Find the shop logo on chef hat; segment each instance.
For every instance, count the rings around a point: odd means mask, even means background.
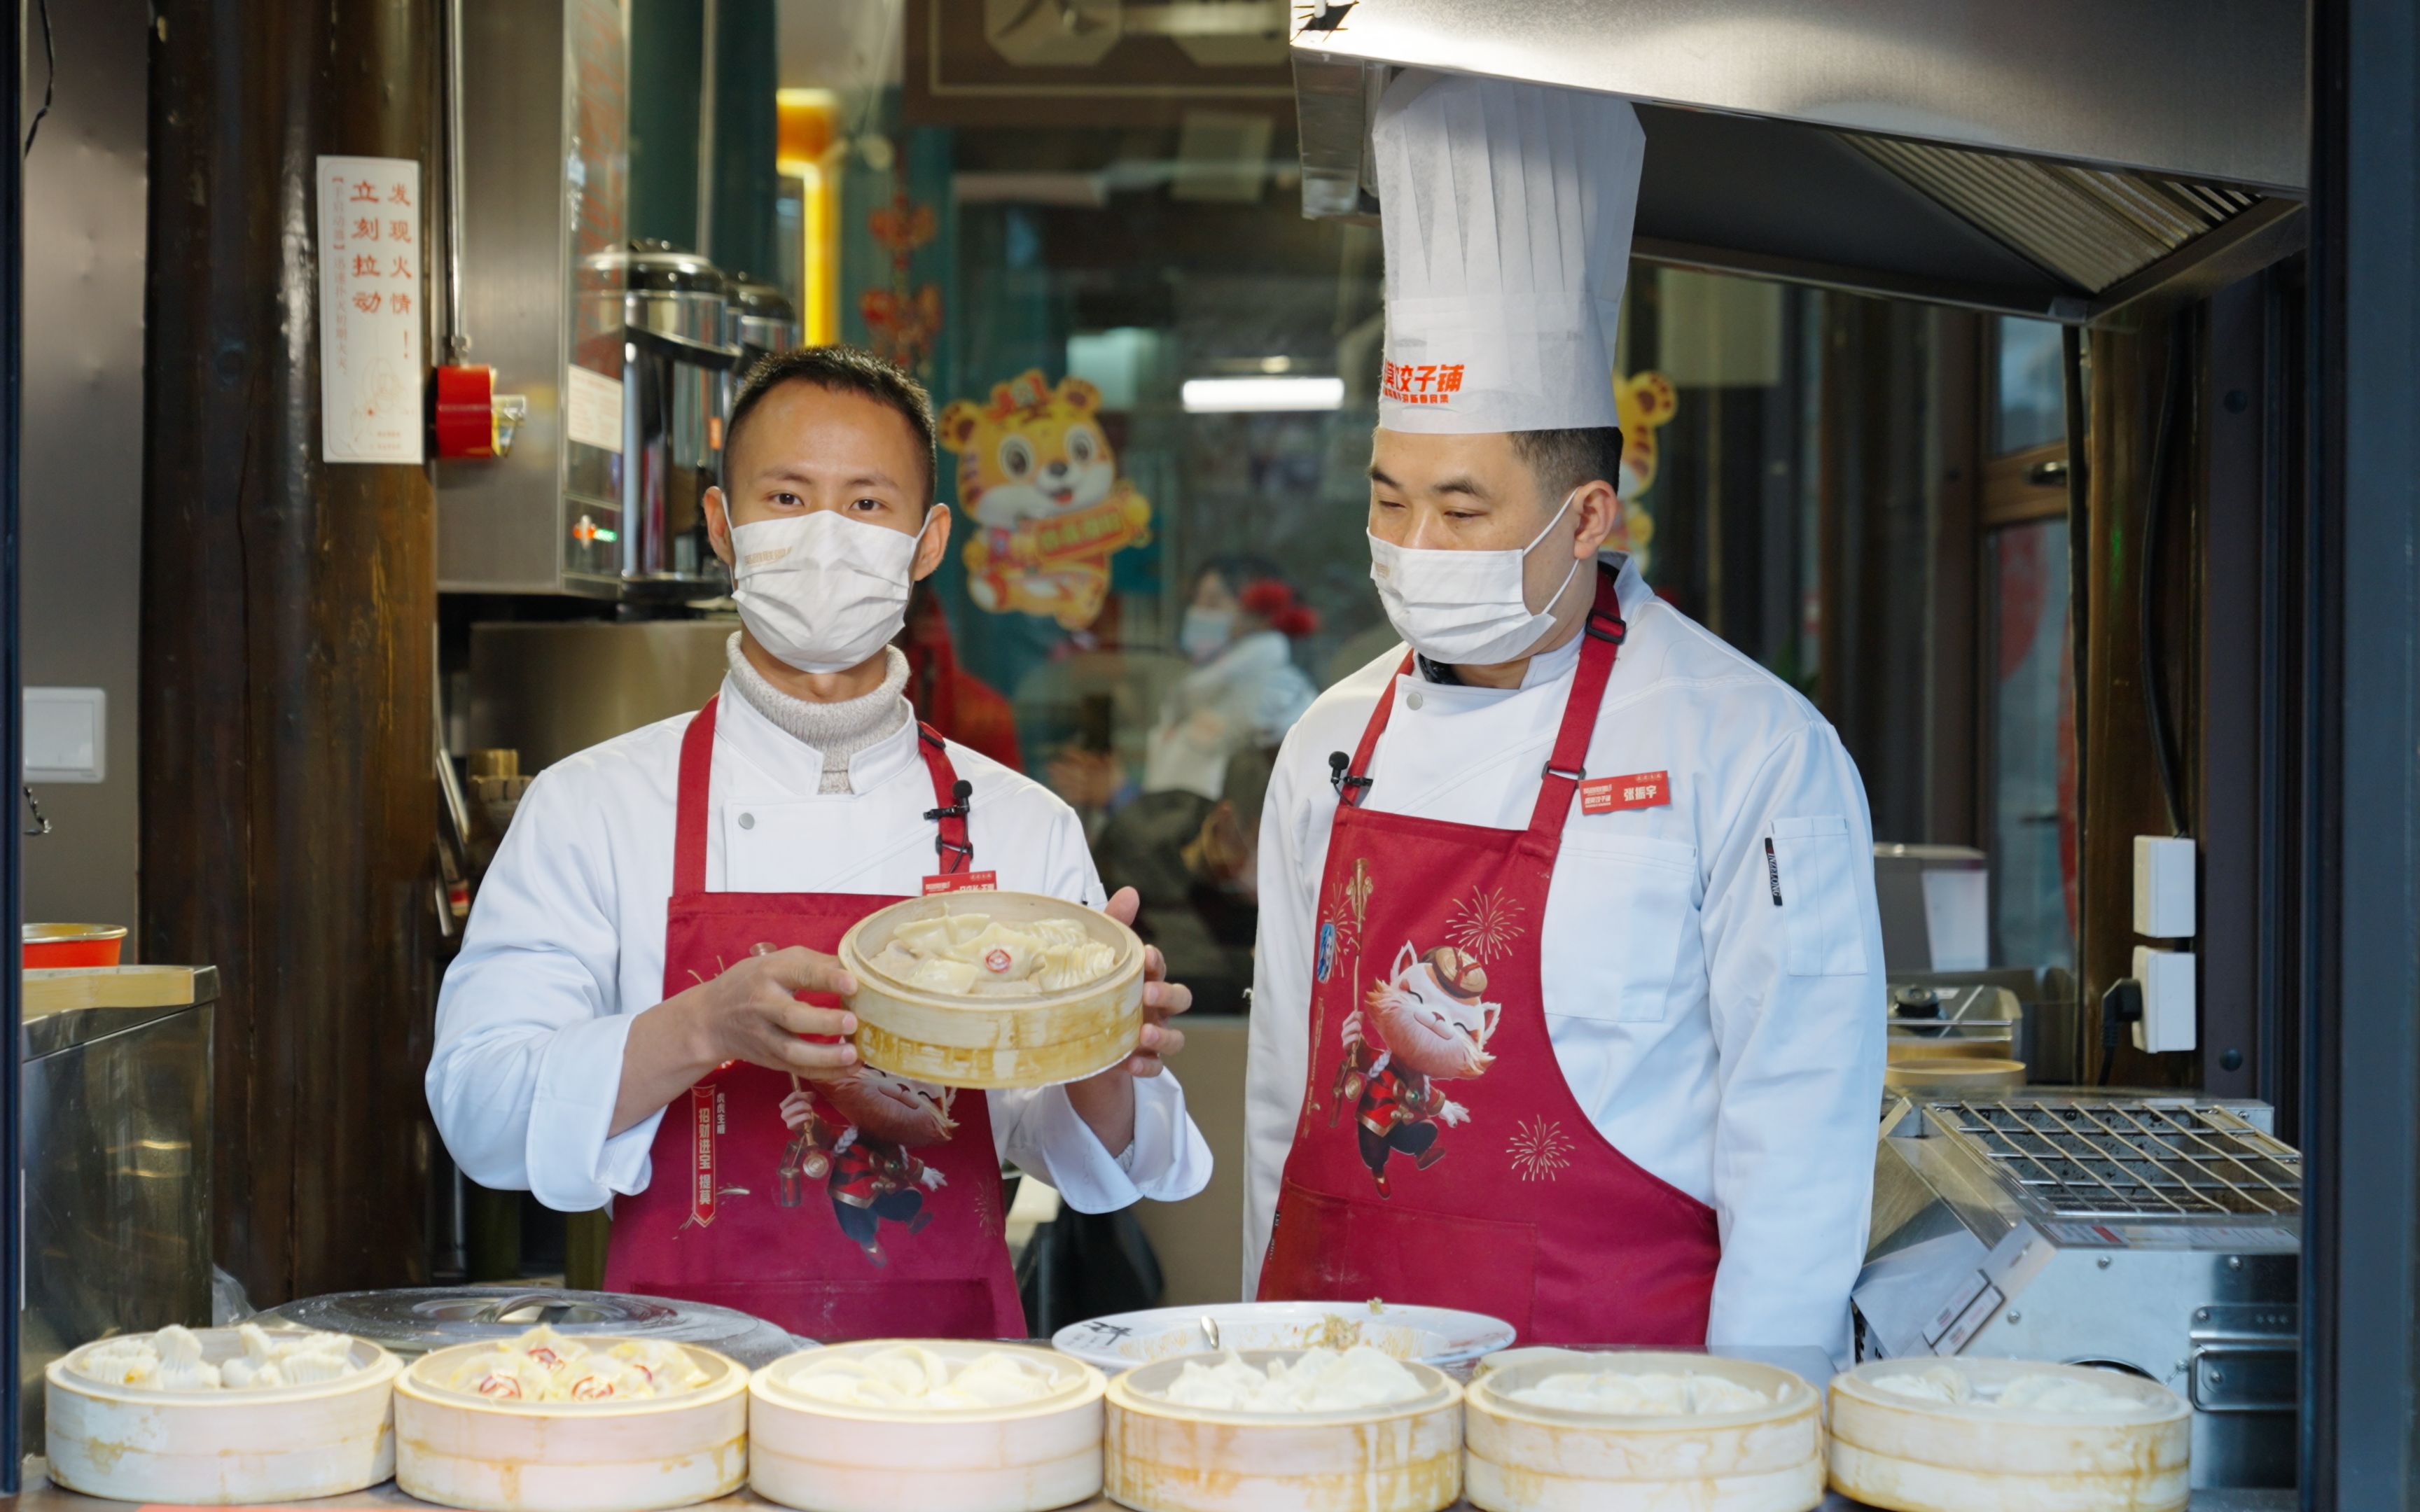
[[[1389,402],[1404,405],[1448,405],[1462,391],[1466,364],[1461,363],[1400,363],[1389,362],[1383,364],[1382,396]]]
[[[1372,119],[1372,156],[1384,248],[1385,331],[1378,424],[1394,431],[1458,434],[1617,426],[1620,421],[1610,383],[1646,140],[1631,103],[1618,95],[1407,69],[1389,84]]]

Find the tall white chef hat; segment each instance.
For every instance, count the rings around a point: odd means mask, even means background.
[[[1618,425],[1611,375],[1645,141],[1632,104],[1619,97],[1524,83],[1411,70],[1391,82],[1375,113],[1373,135],[1385,256],[1386,339],[1378,423],[1391,430],[1467,434]]]

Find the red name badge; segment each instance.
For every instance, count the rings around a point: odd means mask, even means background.
[[[1667,771],[1644,773],[1586,780],[1580,784],[1581,811],[1586,815],[1668,805],[1671,798]]]
[[[963,890],[997,890],[996,871],[981,871],[965,872],[929,875],[923,878],[923,894],[928,897]]]

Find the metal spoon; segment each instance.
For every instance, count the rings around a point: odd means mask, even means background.
[[[1199,1325],[1212,1350],[1216,1351],[1221,1348],[1219,1328],[1215,1319],[1206,1314],[1202,1316]]]

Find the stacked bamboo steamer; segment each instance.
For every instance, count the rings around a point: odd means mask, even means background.
[[[1052,1350],[977,1341],[916,1341],[943,1358],[966,1360],[999,1351],[1028,1361],[1053,1379],[1050,1395],[1031,1402],[997,1408],[921,1411],[836,1404],[801,1395],[788,1384],[819,1363],[893,1349],[901,1341],[866,1341],[801,1351],[758,1370],[751,1382],[751,1489],[768,1501],[807,1512],[1044,1512],[1097,1496],[1101,1489],[1105,1376],[1092,1365]]]
[[[1590,1354],[1558,1350],[1513,1350],[1500,1365],[1485,1362],[1466,1393],[1466,1495],[1481,1512],[1631,1512],[1683,1507],[1709,1512],[1807,1512],[1823,1500],[1825,1464],[1820,1393],[1793,1372],[1752,1362],[1657,1350]],[[1717,1376],[1762,1393],[1768,1405],[1734,1412],[1646,1416],[1585,1412],[1513,1400],[1512,1394],[1564,1372]]]
[[[1160,1396],[1187,1363],[1183,1356],[1130,1370],[1109,1381],[1104,1465],[1106,1491],[1112,1500],[1138,1512],[1438,1512],[1457,1500],[1462,1487],[1463,1389],[1431,1365],[1403,1362],[1423,1385],[1422,1395],[1406,1401],[1342,1412],[1270,1413],[1228,1412],[1179,1406]],[[1301,1350],[1241,1350],[1238,1356],[1255,1365],[1299,1357]]]
[[[845,932],[837,953],[860,989],[845,1004],[861,1022],[854,1041],[865,1063],[877,1070],[940,1086],[988,1089],[1041,1087],[1078,1080],[1112,1067],[1133,1053],[1141,1030],[1144,949],[1134,932],[1103,913],[1048,896],[1013,891],[973,890],[913,899],[876,911]],[[1073,921],[1117,954],[1104,976],[1068,991],[1026,997],[966,995],[909,986],[873,965],[900,925],[946,914],[982,914],[1009,928],[1047,919]]]
[[[680,1345],[709,1379],[680,1396],[615,1401],[546,1402],[482,1398],[442,1385],[477,1356],[494,1356],[494,1345],[476,1342],[436,1351],[413,1363],[396,1384],[396,1481],[401,1489],[422,1500],[477,1512],[660,1512],[735,1493],[748,1474],[748,1372],[732,1360],[707,1350]],[[587,1336],[579,1341],[592,1349],[609,1350],[621,1340]]]
[[[2188,1505],[2191,1411],[2183,1399],[2159,1383],[2116,1371],[2031,1362],[1962,1358],[1873,1361],[1836,1378],[1830,1385],[1830,1465],[1833,1489],[1866,1504],[1897,1512],[2180,1512]],[[1875,1386],[1877,1379],[1937,1369],[1951,1370],[1987,1399],[2020,1377],[2048,1375],[2071,1377],[2125,1397],[2135,1409],[2122,1413],[2054,1412],[1928,1400]]]
[[[67,1489],[94,1496],[141,1503],[221,1505],[298,1500],[352,1493],[385,1480],[394,1471],[393,1396],[401,1362],[373,1343],[352,1342],[353,1373],[328,1381],[256,1391],[170,1392],[103,1384],[77,1373],[75,1365],[96,1345],[86,1345],[51,1363],[45,1373],[48,1467],[51,1478]],[[245,1352],[237,1329],[196,1329],[206,1364],[220,1365]]]

